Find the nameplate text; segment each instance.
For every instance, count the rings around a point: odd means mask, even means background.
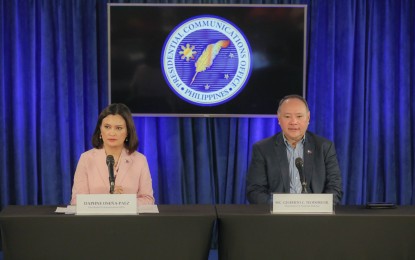
[[[280,214],[334,214],[333,198],[333,194],[280,194],[274,193],[272,196],[272,206],[271,213]]]
[[[77,194],[76,213],[78,215],[137,215],[137,202],[135,194]]]

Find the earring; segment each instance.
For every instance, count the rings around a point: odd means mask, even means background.
[[[128,136],[125,140],[125,143],[129,142],[128,141]]]

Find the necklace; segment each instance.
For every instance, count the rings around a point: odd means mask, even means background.
[[[115,160],[114,167],[113,165],[115,172],[115,176],[118,171],[119,169],[120,156],[121,158],[122,151],[121,151],[118,156],[119,157]],[[108,157],[107,151],[105,151],[105,153]]]
[[[118,158],[115,163],[114,168],[116,173],[118,173],[119,167],[119,165],[121,154],[120,152],[120,156],[119,154]]]

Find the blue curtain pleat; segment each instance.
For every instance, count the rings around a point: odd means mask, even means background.
[[[0,0],[0,122],[2,129],[0,136],[0,209],[9,204],[29,205],[48,204],[67,204],[70,199],[73,176],[80,153],[91,148],[91,138],[99,112],[108,104],[107,3],[202,3],[225,4],[308,4],[307,32],[306,95],[311,111],[310,130],[335,142],[343,180],[344,193],[343,204],[363,204],[369,201],[386,201],[404,205],[414,204],[415,120],[415,79],[415,2],[410,0],[305,0],[225,1],[221,0],[179,1],[35,0]],[[139,151],[146,155],[150,167],[157,204],[184,204],[245,203],[245,181],[253,143],[281,131],[276,118],[207,118],[135,117],[135,122],[140,142]]]

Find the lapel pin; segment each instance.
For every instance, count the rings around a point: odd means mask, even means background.
[[[312,154],[312,151],[311,150],[307,150],[307,154]]]

